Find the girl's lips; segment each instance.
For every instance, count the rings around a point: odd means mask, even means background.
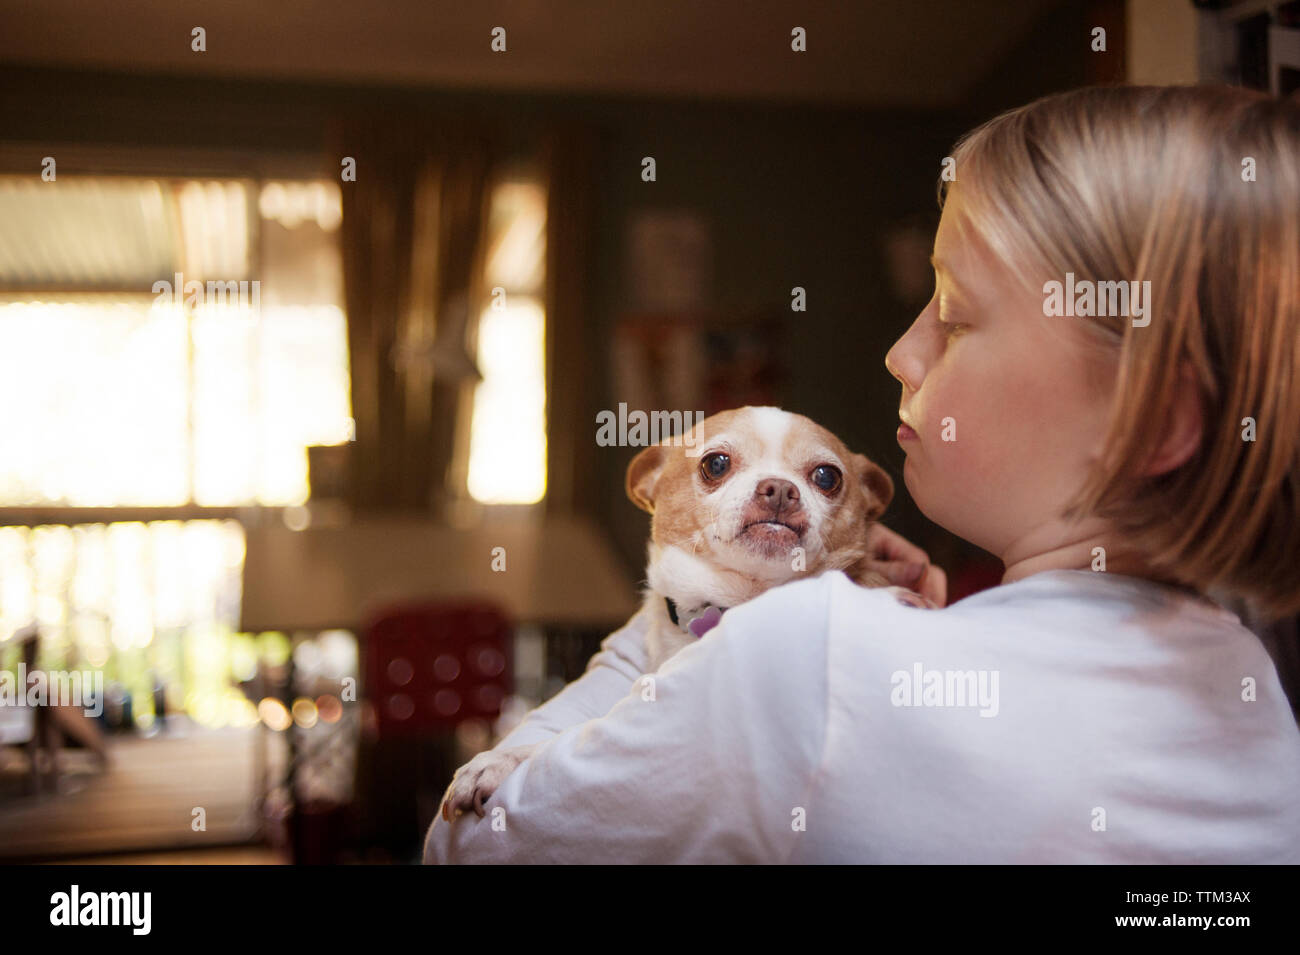
[[[909,425],[900,422],[897,434],[898,441],[909,440],[913,440],[918,438],[917,434]]]

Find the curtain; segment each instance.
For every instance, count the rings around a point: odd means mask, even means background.
[[[547,259],[546,293],[547,469],[546,513],[553,515],[597,515],[601,498],[595,437],[599,397],[598,387],[609,356],[592,305],[590,289],[597,271],[595,233],[597,225],[596,193],[605,141],[597,128],[578,122],[559,122],[543,136],[542,153],[547,180],[548,207],[546,237]]]
[[[351,457],[351,499],[357,510],[418,509],[440,515],[448,504],[447,475],[467,434],[468,409],[478,375],[473,356],[490,181],[498,150],[493,138],[469,117],[457,114],[395,120],[388,115],[349,117],[335,127],[333,164],[355,159],[355,181],[341,181],[343,200],[342,249],[355,436]]]

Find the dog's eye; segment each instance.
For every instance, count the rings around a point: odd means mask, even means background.
[[[814,485],[824,492],[830,493],[838,489],[842,479],[841,472],[836,467],[829,465],[820,465],[811,472],[810,479]]]
[[[730,456],[723,453],[712,453],[705,456],[701,463],[701,473],[706,479],[715,480],[726,474],[730,467]]]

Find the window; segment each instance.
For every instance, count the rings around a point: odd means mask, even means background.
[[[65,506],[299,504],[307,498],[306,446],[346,442],[350,433],[346,334],[335,232],[341,217],[337,184],[228,181],[93,180],[58,184],[0,177],[0,250],[0,436],[0,505],[61,505]]]
[[[51,182],[0,175],[0,507],[134,507],[141,520],[0,527],[0,665],[16,665],[12,633],[34,620],[42,627],[41,666],[98,669],[133,699],[133,719],[142,726],[154,722],[155,686],[162,685],[173,702],[203,725],[246,725],[257,720],[257,709],[233,684],[255,670],[258,656],[273,660],[288,653],[282,635],[236,635],[244,543],[242,525],[231,519],[171,520],[167,509],[300,504],[308,497],[306,447],[347,441],[352,432],[347,347],[337,232],[342,217],[339,189],[335,182],[76,177]]]
[[[477,339],[477,364],[482,377],[474,397],[470,437],[468,488],[473,499],[486,504],[529,504],[541,500],[546,490],[545,325],[544,309],[546,190],[535,179],[511,177],[499,182],[492,191],[484,278],[489,297],[480,317]]]

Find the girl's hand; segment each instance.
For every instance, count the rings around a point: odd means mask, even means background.
[[[908,588],[920,594],[937,607],[946,606],[947,584],[946,575],[941,568],[930,563],[928,555],[918,547],[883,525],[877,523],[872,525],[868,533],[868,545],[870,549],[870,568],[882,575],[894,585]]]

